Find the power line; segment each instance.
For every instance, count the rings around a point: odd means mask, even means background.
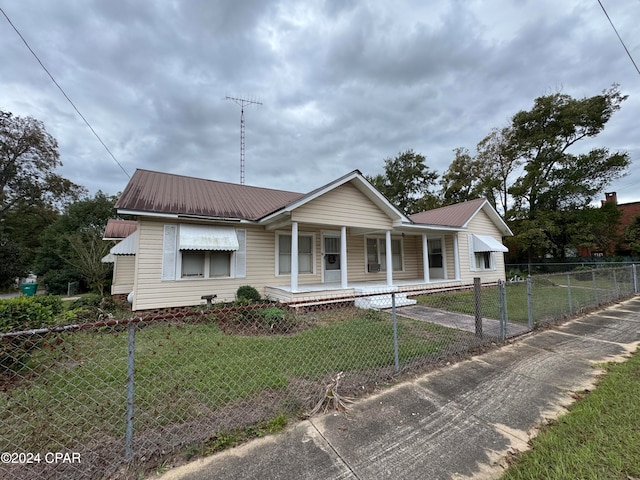
[[[53,76],[42,62],[23,36],[13,23],[11,21],[5,12],[0,6],[0,11],[31,53],[56,86],[71,105],[87,126],[102,145],[111,157],[125,174],[129,178],[131,178],[129,174],[120,163],[113,154],[94,129],[63,89],[58,83]]]
[[[619,40],[626,52],[635,68],[638,73],[639,74],[640,74],[640,70],[637,65],[627,47],[618,32],[606,10],[601,1],[602,0],[597,0],[612,27],[616,34]]]

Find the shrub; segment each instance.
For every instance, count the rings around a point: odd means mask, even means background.
[[[42,305],[51,309],[51,313],[55,316],[59,315],[63,311],[64,307],[63,302],[60,296],[54,295],[37,295],[32,297],[34,301]]]
[[[23,297],[0,300],[0,332],[22,331],[50,326],[55,323],[55,317],[54,310],[61,309],[54,297],[48,298],[44,296]],[[16,371],[23,367],[29,360],[31,351],[38,347],[40,338],[33,335],[21,335],[2,338],[0,342],[0,365],[3,369]]]
[[[237,300],[241,301],[244,300],[248,300],[252,302],[258,302],[262,299],[259,293],[254,287],[247,285],[241,286],[237,289],[236,296]]]

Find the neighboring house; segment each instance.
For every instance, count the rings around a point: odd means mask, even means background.
[[[216,301],[232,301],[240,285],[253,285],[263,296],[280,301],[314,301],[372,291],[400,291],[470,284],[478,276],[485,284],[505,278],[502,238],[513,234],[486,199],[480,199],[407,217],[387,200],[356,170],[306,194],[241,185],[137,169],[116,204],[118,213],[137,216],[137,229],[111,250],[118,265],[123,258],[134,262],[126,278],[114,276],[112,294],[133,292],[133,311],[188,306],[204,303],[202,296],[216,294]]]
[[[616,234],[617,240],[613,242],[605,248],[599,248],[579,247],[577,255],[584,258],[589,257],[607,257],[612,256],[617,253],[622,254],[630,254],[629,247],[624,240],[627,228],[636,218],[640,216],[640,202],[632,202],[619,204],[617,200],[617,192],[605,192],[605,200],[601,200],[601,207],[608,203],[612,203],[616,205],[621,213]]]

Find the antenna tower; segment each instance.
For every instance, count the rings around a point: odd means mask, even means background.
[[[227,96],[226,99],[233,101],[241,107],[240,128],[240,184],[244,186],[245,180],[245,130],[244,107],[253,104],[258,105],[262,105],[261,102],[245,99],[235,97],[231,97]]]

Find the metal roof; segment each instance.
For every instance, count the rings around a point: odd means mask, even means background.
[[[458,227],[464,227],[477,211],[483,206],[486,201],[483,197],[478,199],[443,207],[408,216],[413,222],[422,224]]]
[[[137,221],[131,220],[109,219],[107,223],[103,237],[104,240],[114,240],[123,239],[127,237],[137,229]]]
[[[122,193],[115,206],[120,211],[145,212],[167,214],[188,215],[228,219],[257,220],[284,207],[290,203],[302,197],[302,193],[256,187],[138,169],[133,176]]]

